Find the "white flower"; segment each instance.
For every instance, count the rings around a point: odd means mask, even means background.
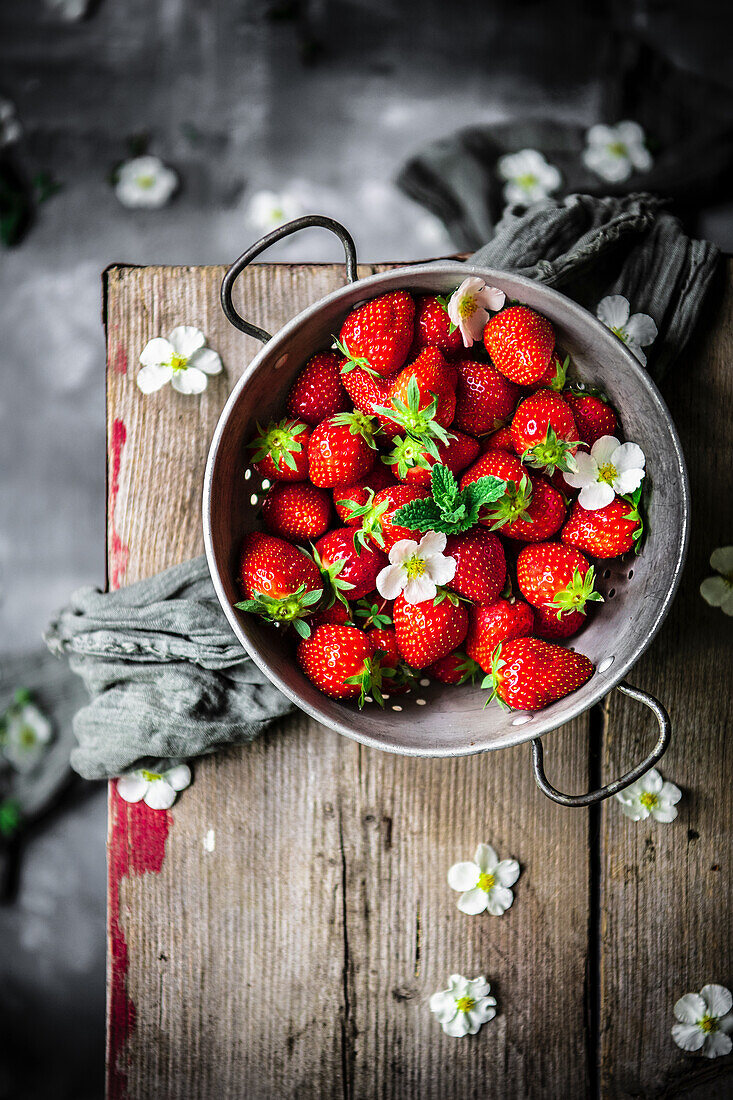
[[[651,814],[655,821],[667,823],[674,820],[678,813],[676,806],[681,797],[681,790],[671,782],[664,781],[658,770],[653,768],[630,786],[614,796],[621,804],[622,813],[634,821],[646,820]]]
[[[8,99],[4,97],[0,97],[0,148],[11,144],[18,141],[22,135],[22,128],[17,118],[15,105]]]
[[[561,175],[557,168],[547,162],[545,158],[539,151],[532,149],[525,149],[516,153],[503,156],[497,161],[497,172],[506,182],[502,193],[507,203],[528,206],[546,198],[561,186]]]
[[[488,310],[500,310],[506,301],[504,292],[494,287],[489,287],[477,276],[466,278],[451,296],[448,303],[448,313],[450,320],[460,331],[466,348],[482,338],[484,329],[489,318]]]
[[[592,511],[604,508],[612,502],[616,494],[623,496],[633,493],[640,485],[645,475],[645,455],[637,444],[628,442],[623,444],[614,436],[606,435],[597,440],[593,445],[589,454],[578,450],[573,459],[574,470],[563,474],[566,484],[581,490],[577,500],[582,508]]]
[[[497,854],[491,846],[479,843],[472,862],[458,862],[449,869],[447,878],[449,886],[453,889],[462,892],[457,904],[459,910],[469,915],[476,915],[488,910],[492,915],[500,916],[513,904],[513,894],[510,888],[517,881],[520,871],[518,862],[512,859],[499,861]]]
[[[582,160],[586,167],[605,180],[611,182],[622,182],[628,179],[634,171],[647,172],[652,166],[653,160],[645,145],[645,135],[641,126],[634,121],[623,121],[614,126],[598,124],[588,130],[586,136],[586,146],[582,154]]]
[[[432,994],[429,1003],[430,1010],[437,1018],[446,1034],[452,1037],[463,1037],[468,1034],[477,1034],[482,1024],[496,1017],[496,999],[489,995],[490,985],[482,975],[470,981],[457,973],[449,976],[449,989]]]
[[[726,987],[715,984],[706,984],[698,994],[690,993],[683,996],[674,1005],[674,1014],[679,1023],[672,1026],[672,1036],[677,1045],[687,1051],[700,1051],[703,1056],[709,1058],[730,1054],[732,1043],[729,1033],[733,1030],[732,995]]]
[[[191,781],[191,772],[187,764],[176,764],[161,773],[155,772],[145,769],[139,769],[121,776],[117,781],[117,789],[120,796],[129,803],[136,803],[142,800],[153,809],[168,810],[176,800],[177,793],[187,788]]]
[[[376,580],[377,591],[386,599],[396,599],[402,592],[407,602],[413,604],[434,599],[437,593],[437,586],[449,583],[455,575],[456,559],[443,554],[447,540],[445,534],[432,531],[424,535],[418,543],[412,540],[400,540],[393,545],[389,553],[390,565],[382,569]]]
[[[718,572],[719,576],[706,578],[700,585],[700,592],[703,598],[712,606],[721,608],[726,615],[733,615],[733,546],[726,546],[714,550],[710,558],[710,566]]]
[[[159,389],[170,381],[173,388],[183,394],[197,394],[206,389],[209,375],[218,374],[222,369],[222,362],[217,352],[205,347],[206,337],[199,329],[191,326],[177,326],[167,338],[157,337],[147,343],[138,360],[143,364],[136,377],[137,385],[144,394],[149,394]]]
[[[156,156],[144,155],[126,162],[118,169],[115,190],[118,199],[125,207],[153,209],[161,207],[167,203],[178,186],[178,175]]]
[[[644,366],[647,361],[646,354],[642,351],[642,347],[652,345],[658,333],[656,323],[649,315],[641,313],[630,315],[630,305],[627,299],[621,295],[610,295],[599,301],[596,312],[598,319],[626,344],[629,349]]]
[[[3,740],[3,752],[6,759],[18,772],[29,772],[36,766],[43,755],[52,734],[52,728],[50,722],[34,704],[25,701],[10,707],[5,717]]]
[[[287,191],[277,192],[270,190],[262,190],[252,195],[247,205],[245,217],[252,228],[262,234],[268,233],[279,226],[303,215],[305,211],[300,199],[293,193]]]

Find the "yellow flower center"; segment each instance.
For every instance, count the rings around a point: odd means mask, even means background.
[[[464,996],[455,1000],[458,1011],[466,1013],[475,1007],[476,1002],[471,996]]]
[[[484,872],[480,874],[477,885],[481,889],[487,892],[494,886],[496,881],[494,875]]]
[[[157,781],[162,779],[162,774],[143,769],[142,768],[141,773],[142,777],[149,782]]]
[[[174,353],[169,361],[169,366],[176,372],[186,368],[188,362],[188,358]]]
[[[710,1034],[716,1032],[718,1029],[718,1019],[707,1013],[698,1021],[698,1027],[706,1034]]]
[[[524,190],[531,190],[538,182],[538,177],[531,173],[526,173],[517,177],[516,180],[517,184]]]
[[[410,581],[424,575],[426,570],[426,561],[414,555],[404,563],[404,568]]]
[[[30,725],[25,724],[20,728],[19,738],[20,744],[22,748],[30,748],[34,746],[37,739],[35,731]]]
[[[646,809],[650,810],[656,806],[659,800],[657,795],[651,792],[643,792],[640,796],[640,802]]]
[[[460,298],[458,310],[460,317],[464,319],[471,317],[475,312],[478,307],[475,297],[472,295],[465,295]]]
[[[146,175],[141,175],[137,176],[136,180],[138,187],[144,190],[151,189],[155,183],[155,176],[148,174]]]
[[[628,150],[625,143],[619,141],[609,144],[608,149],[611,154],[617,157],[626,157],[628,154]]]
[[[621,326],[611,326],[611,331],[620,339],[624,342],[627,342],[627,335],[625,329]]]
[[[599,467],[599,480],[612,484],[616,478],[618,472],[615,466],[611,462],[607,462]]]

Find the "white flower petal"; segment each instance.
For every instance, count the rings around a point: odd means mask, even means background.
[[[136,378],[137,385],[142,392],[147,395],[158,390],[171,380],[173,373],[172,367],[166,366],[161,366],[150,364],[142,367],[138,372]]]
[[[652,768],[641,777],[642,791],[657,794],[661,791],[663,783],[662,776],[656,768]]]
[[[430,601],[434,600],[437,594],[437,589],[435,583],[427,574],[408,580],[403,591],[404,599],[411,604],[418,604],[426,601]]]
[[[142,800],[147,790],[149,784],[147,780],[134,773],[119,777],[117,781],[117,791],[121,798],[129,803],[136,803]]]
[[[496,1016],[496,999],[492,996],[482,997],[470,1014],[474,1018],[478,1019],[480,1023],[488,1022]]]
[[[593,445],[590,453],[593,458],[599,467],[613,461],[613,457],[621,447],[619,439],[612,435],[605,435],[600,437]]]
[[[389,560],[391,564],[402,564],[410,558],[415,556],[419,545],[414,540],[404,539],[396,542],[389,551]]]
[[[442,554],[445,549],[447,541],[447,536],[443,533],[432,531],[428,531],[421,539],[418,545],[417,554],[419,557],[424,559],[434,555]]]
[[[174,791],[179,792],[187,788],[191,782],[191,772],[189,766],[185,764],[179,764],[163,773],[165,781],[170,784]]]
[[[485,286],[476,296],[477,303],[486,310],[499,311],[504,305],[506,300],[506,296],[504,292],[497,288],[489,286]]]
[[[653,807],[650,812],[653,819],[660,823],[669,823],[676,819],[678,815],[678,811],[675,805],[666,805],[660,802],[657,806]]]
[[[448,1036],[461,1038],[469,1033],[470,1024],[466,1013],[462,1012],[457,1012],[453,1019],[443,1024],[443,1030]]]
[[[682,794],[681,790],[674,784],[668,781],[665,781],[659,793],[660,800],[669,803],[670,805],[674,805],[680,801]]]
[[[679,1023],[674,1025],[671,1030],[672,1037],[678,1046],[687,1051],[696,1051],[700,1049],[704,1042],[704,1034],[695,1024],[687,1024]]]
[[[733,593],[733,586],[722,576],[708,577],[700,584],[700,593],[707,603],[714,607],[722,607],[724,603]]]
[[[727,1034],[733,1031],[733,1014],[728,1014],[718,1019],[718,1026],[723,1032]]]
[[[195,352],[203,348],[206,341],[205,335],[197,327],[181,325],[173,329],[169,336],[169,341],[176,355],[188,360]]]
[[[706,1036],[702,1051],[702,1055],[707,1058],[713,1058],[729,1054],[733,1046],[730,1036],[719,1031]]]
[[[504,887],[510,887],[514,885],[519,877],[520,871],[519,863],[516,860],[511,859],[507,860],[503,860],[495,866],[493,873],[499,884]]]
[[[406,572],[401,565],[395,564],[384,567],[377,576],[376,581],[376,587],[380,595],[384,598],[390,600],[396,599],[403,590],[408,580]]]
[[[708,1012],[715,1017],[723,1017],[727,1015],[733,1007],[733,997],[729,989],[719,984],[706,984],[700,991],[700,995],[706,1004]]]
[[[636,313],[631,316],[626,324],[625,329],[629,340],[641,346],[647,346],[653,343],[658,334],[657,326],[651,316],[641,313]]]
[[[595,124],[589,128],[586,134],[586,141],[591,145],[596,145],[605,146],[611,144],[615,139],[615,132],[613,128],[605,124]]]
[[[455,1017],[457,1010],[455,999],[450,991],[440,991],[435,993],[430,997],[429,1004],[430,1011],[434,1013],[441,1024],[446,1023]]]
[[[452,889],[460,892],[464,892],[472,889],[477,884],[480,871],[476,863],[465,861],[452,865],[448,872],[447,879],[449,885]]]
[[[498,864],[499,860],[498,855],[491,845],[480,843],[477,847],[474,857],[474,861],[482,873],[491,873]]]
[[[724,575],[733,574],[733,546],[726,546],[717,548],[713,551],[710,557],[710,567]]]
[[[157,810],[166,810],[170,808],[175,801],[177,793],[169,783],[163,779],[157,779],[149,783],[147,790],[144,796],[144,802],[151,808]]]
[[[140,363],[145,366],[168,366],[172,357],[175,353],[173,346],[167,339],[161,337],[157,337],[152,339],[146,344],[139,357]]]
[[[637,122],[630,120],[623,120],[613,127],[613,140],[620,141],[627,145],[637,145],[643,143],[645,139],[645,133],[643,129]]]
[[[673,1009],[673,1013],[676,1019],[682,1023],[689,1024],[693,1024],[703,1017],[707,1008],[706,1004],[702,997],[696,993],[689,993],[679,998],[675,1004]]]
[[[172,387],[178,392],[185,395],[192,395],[199,394],[205,390],[208,384],[208,375],[194,367],[187,367],[189,368],[174,372],[171,381]]]
[[[648,809],[635,800],[634,802],[626,802],[621,804],[621,809],[622,813],[633,821],[645,820],[649,815]]]
[[[189,367],[195,367],[209,375],[214,375],[220,373],[223,368],[222,360],[217,352],[210,348],[200,348],[191,355],[189,359]]]
[[[426,561],[426,573],[436,585],[445,585],[454,579],[457,566],[457,560],[450,556],[435,555]]]
[[[645,457],[641,448],[636,443],[630,442],[622,444],[615,449],[612,454],[610,460],[619,472],[623,472],[635,470],[643,470],[645,467]],[[602,439],[607,438],[614,438],[612,437],[602,437]],[[596,460],[602,462],[606,460]]]
[[[594,484],[582,488],[578,497],[578,502],[580,506],[588,511],[598,510],[605,507],[613,501],[615,496],[614,490],[612,486],[605,482],[597,482]]]
[[[483,975],[467,981],[467,993],[477,1002],[486,997],[490,991],[490,985]]]
[[[503,886],[498,885],[493,887],[488,893],[487,908],[489,913],[495,916],[501,916],[512,905],[513,899],[513,892],[509,889]]]
[[[574,457],[575,470],[563,474],[565,482],[574,488],[581,488],[597,483],[599,471],[598,464],[594,456],[583,451],[578,451]]]
[[[487,892],[475,886],[474,888],[463,893],[457,903],[458,909],[465,914],[470,915],[477,915],[482,913],[486,910],[488,902],[488,897]]]
[[[733,584],[729,588],[728,593],[723,600],[721,604],[721,609],[726,615],[733,616]]]
[[[455,998],[459,998],[462,996],[466,995],[468,988],[468,980],[462,975],[456,973],[449,975],[449,985],[450,991]]]
[[[628,320],[630,313],[630,303],[623,295],[612,295],[603,298],[598,304],[595,315],[609,328],[623,328]]]
[[[612,489],[621,496],[632,494],[639,486],[645,477],[645,470],[636,468],[638,469],[630,469],[619,473],[617,477],[613,479]]]

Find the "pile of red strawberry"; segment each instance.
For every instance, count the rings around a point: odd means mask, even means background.
[[[551,322],[523,305],[510,304],[488,319],[481,344],[464,350],[461,332],[450,323],[445,298],[417,297],[401,290],[365,303],[346,318],[333,351],[318,352],[302,368],[287,397],[286,418],[260,428],[250,446],[253,465],[271,483],[262,502],[263,531],[244,536],[238,578],[245,600],[237,606],[297,631],[297,660],[314,685],[331,698],[364,700],[409,691],[416,671],[454,685],[484,673],[483,683],[504,705],[535,710],[585,684],[594,670],[589,658],[555,643],[581,630],[600,595],[595,591],[592,558],[618,557],[635,547],[642,527],[634,501],[617,496],[605,509],[585,511],[563,478],[577,449],[619,431],[614,410],[600,397],[566,383],[567,360],[558,351]],[[375,591],[378,576],[388,563],[388,552],[400,539],[419,541],[428,530],[447,534],[446,553],[456,560],[455,576],[433,599],[411,604],[403,594],[388,602]]]

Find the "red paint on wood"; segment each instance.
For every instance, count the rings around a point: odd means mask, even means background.
[[[115,522],[115,510],[119,489],[119,477],[121,465],[122,452],[128,435],[122,419],[116,418],[113,423],[110,443],[111,451],[111,470],[108,506],[109,512],[110,544],[109,548],[110,570],[110,583],[112,590],[120,587],[126,570],[129,557],[129,547],[123,543],[116,529]]]
[[[113,369],[117,374],[126,375],[128,366],[126,350],[122,344],[118,344],[115,354],[112,361]]]
[[[164,861],[166,841],[171,821],[170,812],[153,810],[143,803],[129,804],[119,797],[114,782],[110,787],[109,809],[110,829],[108,861],[109,997],[107,1047],[107,1100],[124,1100],[127,1089],[127,1070],[124,1063],[126,1043],[134,1030],[136,1021],[135,1006],[127,992],[128,951],[122,928],[120,898],[122,880],[133,874],[159,873]]]

